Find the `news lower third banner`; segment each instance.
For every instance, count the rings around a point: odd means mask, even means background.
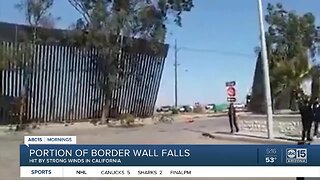
[[[269,177],[295,177],[299,176],[320,177],[320,145],[86,145],[76,144],[76,137],[43,137],[32,142],[25,140],[25,144],[20,145],[20,176],[23,177]]]

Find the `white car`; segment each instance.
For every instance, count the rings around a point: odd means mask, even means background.
[[[193,112],[193,106],[185,105],[179,108],[180,113],[181,112]]]
[[[179,110],[180,112],[184,112],[185,110],[185,108],[184,107],[180,107]]]

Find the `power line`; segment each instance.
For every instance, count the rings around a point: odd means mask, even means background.
[[[189,52],[206,53],[213,53],[222,55],[227,56],[234,56],[250,58],[255,58],[257,57],[253,54],[249,54],[237,52],[225,51],[223,51],[215,49],[201,49],[186,47],[179,47],[178,50],[189,51]],[[171,49],[175,47],[170,46]]]
[[[256,56],[247,54],[243,53],[235,52],[222,51],[211,49],[197,49],[185,47],[181,47],[181,49],[189,51],[198,52],[200,53],[201,52],[214,53],[223,55],[234,56],[238,56],[249,57],[251,58]]]

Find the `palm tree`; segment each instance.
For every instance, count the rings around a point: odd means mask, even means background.
[[[272,96],[275,103],[276,99],[284,93],[290,93],[290,103],[289,108],[292,109],[293,102],[296,98],[295,92],[299,92],[301,90],[301,86],[305,80],[309,79],[312,75],[314,68],[311,68],[309,64],[309,58],[307,52],[308,52],[306,48],[301,47],[294,57],[292,59],[288,59],[287,53],[277,52],[270,54],[270,77]]]

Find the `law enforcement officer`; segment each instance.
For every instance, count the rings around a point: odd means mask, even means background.
[[[238,131],[239,133],[239,128],[237,123],[236,110],[233,104],[234,103],[230,103],[228,110],[228,114],[230,127],[231,129],[231,133],[235,132],[234,131],[233,127],[235,127],[237,133]]]
[[[305,141],[307,138],[307,141],[312,141],[311,134],[311,128],[314,117],[313,111],[310,102],[308,98],[304,98],[303,103],[299,105],[300,115],[301,113],[302,127],[303,125],[302,132],[302,141]]]
[[[314,138],[317,138],[318,134],[318,130],[320,121],[320,107],[319,100],[320,99],[316,98],[313,105],[314,119]]]

